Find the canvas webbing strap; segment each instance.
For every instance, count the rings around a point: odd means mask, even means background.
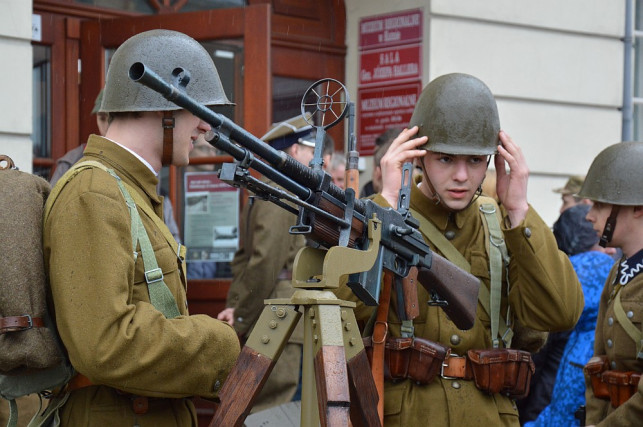
[[[481,211],[486,241],[491,242],[491,229],[498,231],[500,238],[496,234],[493,241],[499,245],[488,245],[487,249],[490,261],[490,279],[491,293],[482,282],[479,291],[478,298],[482,306],[489,316],[492,324],[492,339],[495,347],[498,343],[498,334],[502,333],[502,339],[506,347],[510,346],[513,331],[507,326],[510,314],[508,310],[506,319],[500,316],[500,309],[502,278],[502,259],[506,260],[506,269],[510,261],[498,219],[494,211],[493,215],[486,215]],[[410,210],[414,218],[418,220],[420,224],[419,230],[426,235],[430,242],[450,261],[467,272],[471,272],[471,265],[466,259],[440,231],[434,224],[416,210],[411,208]],[[492,262],[492,258],[498,259],[497,255],[491,256],[494,251],[500,251],[500,264]],[[485,197],[479,197],[477,201],[485,201]],[[490,208],[485,209],[491,213]],[[492,304],[494,299],[498,302]],[[489,222],[494,224],[489,226]],[[495,248],[492,252],[491,247]]]
[[[623,328],[627,334],[636,344],[636,358],[640,360],[643,359],[643,331],[639,330],[627,316],[621,302],[621,293],[620,291],[616,293],[614,301],[614,312],[618,322]]]
[[[133,188],[129,186],[134,197],[129,192],[120,178],[115,172],[99,162],[90,160],[75,164],[66,172],[52,191],[47,200],[42,221],[46,221],[55,200],[66,184],[82,170],[88,168],[98,168],[109,173],[115,178],[128,207],[131,218],[131,228],[134,259],[137,259],[136,247],[138,242],[141,247],[146,279],[151,303],[167,318],[173,318],[180,315],[175,298],[163,280],[163,274],[157,263],[152,246],[137,209],[136,198],[139,206],[155,223],[182,262],[185,258],[185,248],[181,247],[174,239],[164,223],[142,199]]]
[[[484,200],[488,198],[482,197],[478,199],[479,209],[484,219],[482,222],[485,229],[485,237],[487,241],[487,252],[489,256],[490,270],[490,284],[491,288],[489,300],[489,309],[492,315],[490,315],[492,344],[494,348],[499,348],[499,338],[504,342],[505,347],[510,347],[512,337],[513,333],[510,327],[510,307],[507,308],[506,317],[503,322],[500,312],[502,285],[503,264],[507,269],[506,273],[508,278],[508,266],[510,261],[503,234],[500,228],[500,223],[497,214],[497,204],[492,200]],[[507,297],[510,289],[507,285]],[[502,336],[499,336],[499,331],[502,331]],[[502,330],[500,323],[502,322]]]

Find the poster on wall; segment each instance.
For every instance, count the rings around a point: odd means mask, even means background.
[[[198,279],[224,277],[229,277],[229,268],[228,263],[232,260],[239,243],[239,207],[240,193],[238,189],[223,182],[217,176],[217,172],[185,172],[185,201],[184,243],[188,249],[187,256],[187,274],[189,279]]]
[[[360,53],[358,98],[357,107],[358,129],[358,150],[360,155],[367,156],[374,154],[376,138],[383,132],[391,128],[404,129],[408,124],[422,87],[422,59],[423,13],[421,8],[361,18],[359,25],[359,45]]]
[[[360,112],[358,149],[361,155],[371,155],[374,151],[376,137],[389,128],[404,128],[408,125],[422,88],[420,80],[412,83],[397,85],[358,89],[358,104]]]

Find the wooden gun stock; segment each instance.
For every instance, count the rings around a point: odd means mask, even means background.
[[[478,278],[467,272],[434,252],[432,256],[432,265],[430,269],[422,268],[418,270],[418,280],[429,293],[434,292],[449,303],[441,307],[458,328],[467,330],[473,327],[475,320],[480,282]]]

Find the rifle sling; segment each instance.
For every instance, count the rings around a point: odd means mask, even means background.
[[[377,392],[379,397],[378,406],[378,415],[383,426],[384,394],[384,367],[385,345],[388,332],[388,327],[387,320],[393,280],[393,274],[389,271],[384,271],[384,279],[375,321],[373,328],[372,342],[373,352],[371,369]]]

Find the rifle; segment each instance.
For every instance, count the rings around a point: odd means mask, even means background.
[[[263,199],[268,200],[297,215],[297,224],[289,229],[292,234],[305,234],[321,247],[329,248],[337,246],[366,250],[369,243],[369,222],[375,219],[380,226],[381,237],[375,263],[370,270],[349,275],[348,285],[359,299],[369,306],[377,306],[383,269],[401,278],[407,277],[412,266],[418,269],[418,280],[432,296],[432,305],[440,305],[459,329],[470,329],[474,324],[477,305],[479,279],[432,252],[419,231],[419,223],[410,213],[408,208],[410,195],[410,168],[406,169],[397,209],[379,206],[371,200],[356,199],[353,189],[343,190],[331,183],[330,176],[319,167],[308,168],[281,151],[274,149],[227,118],[200,104],[186,94],[184,90],[190,79],[190,71],[180,68],[173,70],[173,83],[167,83],[140,61],[129,67],[129,78],[159,93],[165,98],[210,124],[212,128],[206,137],[210,144],[232,156],[237,162],[223,165],[219,175],[220,179],[236,187],[245,187]],[[250,175],[250,168],[267,177],[286,190],[266,184]],[[284,200],[299,206],[298,210],[288,205]],[[314,288],[314,277],[309,281]],[[321,150],[316,146],[315,155]]]

